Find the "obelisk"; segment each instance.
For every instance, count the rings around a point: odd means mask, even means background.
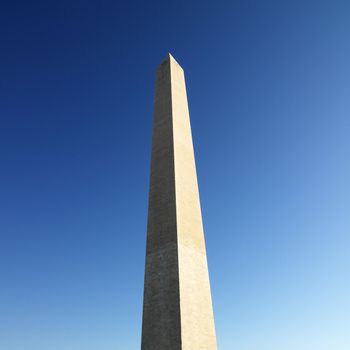
[[[216,350],[217,348],[205,244],[194,155],[184,75],[184,71],[170,54],[161,64],[157,72],[154,108],[150,185],[149,198],[143,315],[141,350]]]

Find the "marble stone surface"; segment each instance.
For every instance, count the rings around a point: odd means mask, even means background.
[[[141,350],[216,350],[217,348],[204,236],[190,123],[185,82],[184,71],[170,53],[157,70],[153,126],[151,168],[148,217],[146,259]]]

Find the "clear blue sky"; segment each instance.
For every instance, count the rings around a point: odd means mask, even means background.
[[[350,5],[348,1],[179,1],[171,2],[89,1],[9,1],[0,4],[0,350],[131,350],[140,349],[144,265],[154,80],[155,69],[169,50],[185,69],[208,255],[218,339],[220,350],[350,350]]]

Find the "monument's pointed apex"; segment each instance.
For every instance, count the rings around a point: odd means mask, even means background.
[[[171,59],[175,59],[174,58],[169,51],[166,55],[165,59],[163,60],[166,61],[170,61]]]
[[[180,65],[174,57],[169,51],[165,60],[170,62],[174,62],[181,67]]]

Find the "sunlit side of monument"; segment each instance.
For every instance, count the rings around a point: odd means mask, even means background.
[[[184,71],[170,54],[159,67],[157,72],[154,111],[148,217],[145,277],[141,350],[216,350],[217,348],[206,252],[191,131],[184,75]]]

